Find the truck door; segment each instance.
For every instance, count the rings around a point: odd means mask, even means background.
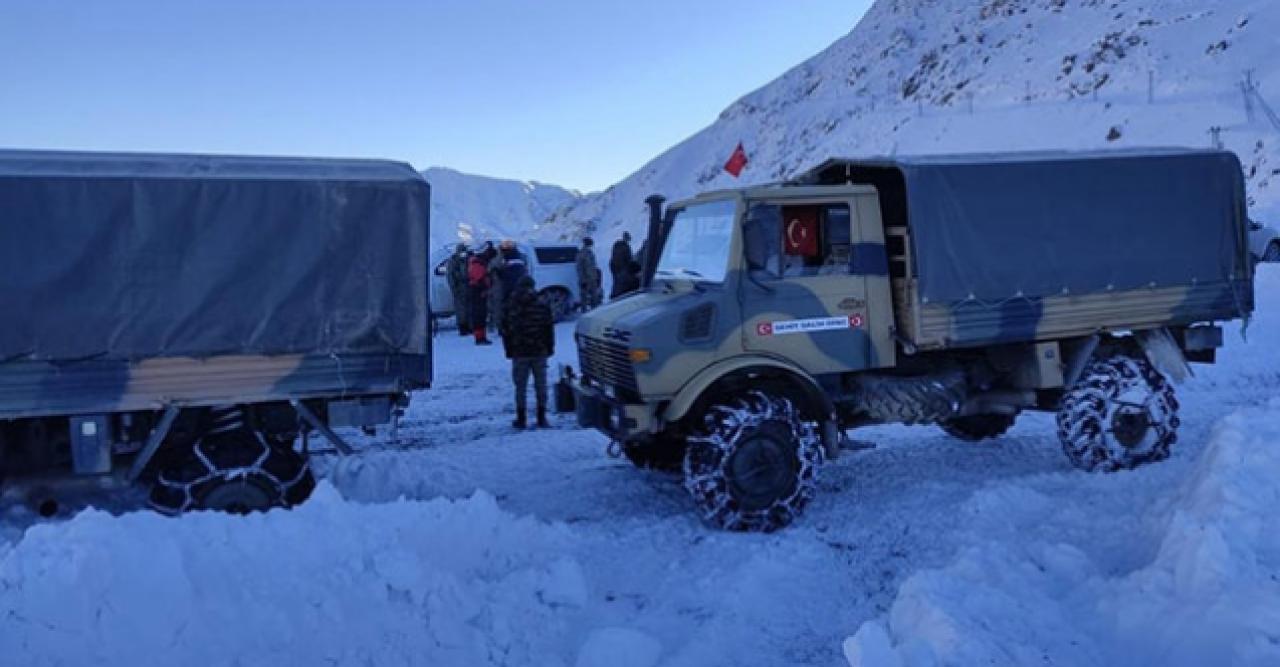
[[[859,234],[852,200],[837,201],[757,203],[748,207],[744,230],[749,237],[746,245],[764,244],[765,267],[751,270],[747,280],[741,281],[745,349],[787,359],[812,374],[844,372],[876,366],[869,335],[868,270],[864,265],[875,264]],[[880,261],[884,265],[883,245],[879,245]]]

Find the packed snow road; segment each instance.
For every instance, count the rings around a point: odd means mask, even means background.
[[[446,331],[438,338],[436,387],[416,396],[396,440],[362,439],[356,457],[321,456],[316,465],[329,481],[299,510],[240,518],[200,513],[173,520],[144,511],[88,511],[42,523],[20,508],[6,509],[0,547],[0,657],[12,665],[166,664],[651,665],[1143,664],[1277,664],[1280,651],[1280,539],[1264,525],[1280,498],[1280,348],[1280,274],[1267,268],[1259,277],[1259,314],[1245,343],[1233,328],[1220,362],[1180,389],[1183,427],[1171,461],[1116,475],[1090,475],[1072,470],[1057,444],[1050,415],[1026,415],[1005,438],[982,446],[955,441],[933,428],[885,427],[858,433],[877,448],[845,456],[823,470],[820,494],[797,525],[774,535],[726,534],[700,524],[677,480],[606,457],[604,439],[559,417],[553,430],[514,432],[507,366],[498,348],[477,348]],[[574,363],[571,330],[559,329],[558,361]]]

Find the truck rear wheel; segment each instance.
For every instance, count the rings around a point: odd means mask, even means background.
[[[1143,357],[1126,354],[1116,354],[1089,362],[1079,381],[1065,393],[1057,419],[1058,433],[1066,454],[1076,467],[1089,471],[1115,471],[1168,458],[1180,421],[1177,415],[1179,406],[1172,388],[1164,377]]]
[[[803,510],[815,493],[817,472],[824,458],[823,446],[815,424],[804,420],[790,399],[754,390],[741,399],[715,405],[707,410],[703,423],[688,439],[684,462],[685,486],[705,519],[720,528],[738,531],[769,532],[789,525]]]
[[[969,442],[977,442],[1002,436],[1014,425],[1017,415],[988,414],[986,415],[974,415],[954,418],[940,422],[939,426],[949,435],[955,438]]]
[[[213,426],[191,446],[189,452],[161,471],[152,489],[150,499],[152,506],[163,513],[174,515],[193,510],[212,510],[238,514],[246,514],[278,507],[290,508],[305,501],[314,489],[315,481],[307,459],[290,446],[273,442],[244,424],[242,412],[236,409],[216,412]]]

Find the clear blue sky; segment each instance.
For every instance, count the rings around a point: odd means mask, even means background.
[[[441,165],[480,174],[538,180],[586,190],[605,188],[713,120],[732,101],[811,56],[851,30],[870,0],[573,0],[473,0],[439,1],[347,0],[0,0],[0,147],[391,157],[422,167]]]

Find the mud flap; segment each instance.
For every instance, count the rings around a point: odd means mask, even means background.
[[[1182,351],[1171,333],[1165,328],[1161,328],[1137,332],[1135,336],[1150,363],[1161,373],[1177,384],[1183,383],[1194,374]]]

